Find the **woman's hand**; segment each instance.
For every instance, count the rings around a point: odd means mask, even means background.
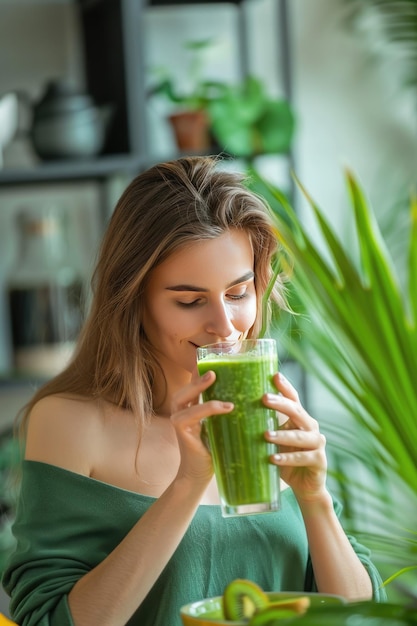
[[[171,406],[171,421],[176,432],[181,458],[178,476],[189,478],[194,481],[206,483],[210,480],[213,474],[213,469],[211,455],[201,439],[201,420],[214,415],[229,413],[233,408],[233,403],[214,400],[199,404],[199,395],[215,381],[215,374],[212,370],[201,376],[193,375],[191,382],[174,394]]]
[[[271,456],[270,461],[281,468],[281,477],[293,490],[299,502],[312,502],[323,498],[327,492],[326,487],[327,461],[325,451],[325,437],[320,433],[317,421],[310,416],[302,406],[297,392],[294,388],[282,374],[278,373],[274,377],[274,383],[281,394],[265,394],[263,401],[266,406],[279,412],[281,418],[286,419],[278,431],[266,433],[265,438],[270,442],[279,446],[279,452]]]

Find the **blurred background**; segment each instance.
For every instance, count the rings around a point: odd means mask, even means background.
[[[23,264],[44,263],[46,273],[56,266],[56,257],[40,258],[33,241],[34,227],[22,227],[20,214],[36,215],[46,249],[65,239],[65,257],[58,260],[68,274],[87,285],[100,235],[122,189],[134,175],[155,162],[189,152],[222,152],[227,156],[225,167],[244,168],[253,163],[268,179],[288,193],[300,217],[314,238],[315,227],[305,201],[293,186],[290,173],[293,169],[347,245],[356,246],[349,227],[344,171],[348,166],[360,181],[381,222],[396,263],[401,267],[407,223],[403,218],[416,180],[417,143],[416,70],[410,67],[412,45],[399,45],[395,34],[386,33],[375,3],[350,0],[244,0],[240,2],[182,2],[129,0],[0,0],[0,433],[10,425],[16,413],[45,374],[15,360],[22,341],[12,323],[10,291],[29,282]],[[269,103],[278,101],[283,128],[275,146],[235,144],[228,137],[234,94],[227,89],[242,82],[248,74],[257,78],[252,109],[256,109],[262,94]],[[206,81],[220,83],[199,94],[210,117],[218,121],[209,131],[208,145],[180,147],[169,117],[190,105],[192,92]],[[300,386],[309,410],[317,418],[334,413],[343,424],[343,414],[321,384],[288,363],[288,372]],[[46,227],[45,214],[64,216],[53,228]],[[250,100],[247,84],[237,95]],[[57,342],[67,343],[69,337],[57,335]],[[72,282],[63,278],[64,290]]]

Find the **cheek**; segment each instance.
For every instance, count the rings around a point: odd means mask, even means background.
[[[254,296],[247,305],[241,309],[236,313],[235,321],[235,325],[238,330],[245,331],[252,327],[255,322],[257,313],[257,304],[256,299]]]
[[[160,327],[159,331],[172,340],[180,339],[191,334],[195,331],[194,327],[199,325],[197,324],[195,316],[192,316],[176,308],[170,308],[165,305],[164,316],[164,322]]]
[[[162,336],[171,335],[176,329],[175,323],[173,321],[173,317],[168,310],[165,303],[161,303],[155,298],[151,306],[145,307],[143,315],[143,327],[149,339],[151,339],[153,343],[157,343]]]

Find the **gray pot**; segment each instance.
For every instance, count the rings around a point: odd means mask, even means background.
[[[44,94],[40,101],[33,106],[33,116],[30,134],[34,149],[40,158],[47,160],[65,158],[86,158],[94,156],[100,153],[104,145],[107,128],[111,113],[111,106],[99,107],[95,106],[90,96],[73,90],[67,85],[60,81],[51,81],[47,86]]]

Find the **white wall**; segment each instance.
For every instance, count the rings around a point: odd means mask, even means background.
[[[316,0],[310,3],[303,0],[291,0],[293,26],[295,102],[300,121],[297,146],[297,170],[304,184],[333,219],[337,219],[346,202],[341,172],[346,165],[358,176],[371,199],[379,199],[382,189],[386,194],[394,187],[414,179],[417,156],[417,114],[411,94],[396,90],[396,80],[385,71],[383,65],[370,55],[368,46],[346,27],[346,2],[342,0]]]

